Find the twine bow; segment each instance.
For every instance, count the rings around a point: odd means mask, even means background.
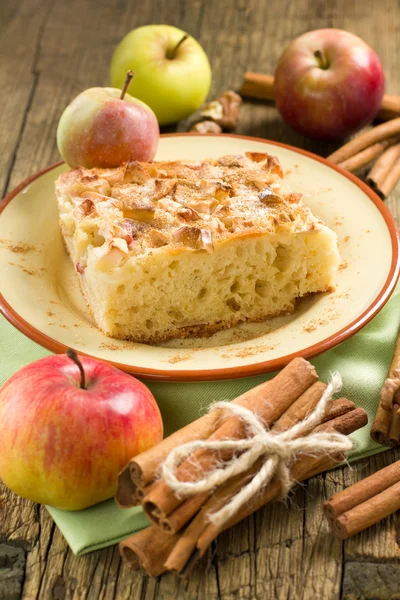
[[[352,447],[352,442],[343,434],[326,432],[312,433],[313,429],[322,422],[329,401],[335,393],[341,390],[342,381],[339,373],[333,373],[324,394],[311,414],[288,430],[281,433],[276,433],[266,429],[256,415],[248,409],[230,402],[219,402],[212,405],[210,410],[222,409],[226,413],[240,418],[247,426],[250,437],[238,440],[210,440],[189,442],[172,450],[162,465],[161,472],[162,478],[178,497],[185,497],[212,490],[236,475],[243,473],[253,466],[257,460],[262,457],[266,460],[256,475],[223,508],[209,515],[209,520],[219,528],[260,490],[270,482],[275,474],[279,477],[283,498],[287,495],[294,483],[290,475],[290,462],[299,454],[314,456],[324,454],[348,452]],[[199,479],[193,482],[180,481],[175,474],[179,464],[199,448],[213,451],[232,450],[235,455],[232,460],[206,473]]]

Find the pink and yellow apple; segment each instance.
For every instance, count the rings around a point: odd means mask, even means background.
[[[157,404],[148,388],[136,379],[103,362],[87,357],[80,357],[84,380],[77,364],[66,355],[55,355],[38,360],[23,368],[11,377],[0,390],[0,477],[11,490],[28,499],[62,509],[79,510],[111,497],[115,494],[118,474],[132,456],[137,455],[161,441],[163,434],[163,424]]]
[[[157,150],[159,139],[159,129],[156,117],[151,109],[144,103],[126,93],[121,97],[121,89],[95,87],[88,89],[77,96],[65,109],[59,121],[57,132],[57,146],[62,157],[70,167],[82,166],[88,168],[109,168],[116,167],[129,160],[148,161],[152,160]]]
[[[336,29],[320,29],[303,34],[292,42],[285,50],[279,60],[275,73],[274,93],[277,107],[285,121],[301,134],[316,139],[341,139],[358,130],[371,121],[380,108],[384,91],[384,75],[381,63],[375,52],[360,38],[349,32]]]
[[[165,25],[147,25],[135,29],[126,35],[117,47],[113,55],[111,65],[111,82],[113,87],[122,87],[127,70],[134,70],[135,76],[130,88],[130,93],[150,106],[156,115],[161,126],[182,120],[200,108],[207,96],[211,83],[211,69],[206,53],[195,39],[176,27]]]

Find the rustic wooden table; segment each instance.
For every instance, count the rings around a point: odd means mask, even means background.
[[[57,123],[63,109],[73,97],[87,87],[109,84],[108,67],[113,49],[126,32],[139,25],[154,23],[169,23],[184,29],[200,40],[209,56],[214,73],[211,97],[228,88],[238,89],[245,70],[271,72],[284,45],[299,34],[311,29],[330,27],[347,29],[361,36],[377,50],[385,67],[388,92],[398,93],[400,11],[396,0],[297,0],[293,2],[284,0],[95,0],[0,0],[0,189],[4,194],[29,175],[58,159],[55,135]],[[0,485],[0,599],[53,599],[183,599],[246,598],[380,600],[400,598],[399,544],[400,534],[395,516],[344,543],[330,537],[322,517],[321,502],[328,496],[391,462],[397,456],[393,451],[314,478],[297,490],[289,509],[283,503],[267,507],[221,536],[187,583],[169,575],[153,580],[138,572],[132,572],[121,562],[117,546],[79,558],[73,555],[45,509],[16,497]],[[333,148],[306,140],[289,130],[273,107],[245,102],[237,132],[283,141],[327,156]],[[395,215],[400,214],[395,192],[388,202]],[[183,132],[188,126],[182,122],[177,128]]]

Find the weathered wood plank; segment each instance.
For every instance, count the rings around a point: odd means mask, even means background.
[[[38,74],[37,69],[37,58],[43,31],[50,9],[50,3],[44,0],[24,0],[20,2],[1,2],[0,11],[0,69],[1,75],[0,98],[0,193],[3,198],[8,186],[8,178],[14,163],[16,153],[20,144],[21,136],[30,107],[37,83]]]

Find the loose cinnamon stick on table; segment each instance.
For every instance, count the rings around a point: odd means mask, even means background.
[[[370,435],[376,443],[390,447],[396,447],[400,440],[400,431],[398,425],[397,404],[395,404],[391,412],[386,411],[379,403],[373,426],[372,424]],[[396,410],[396,415],[393,414]]]
[[[397,184],[400,179],[400,158],[398,158],[392,167],[384,180],[380,182],[379,189],[379,194],[382,198],[386,198],[391,192]]]
[[[362,503],[400,481],[400,460],[378,471],[372,475],[366,478],[336,494],[324,503],[324,511],[325,515],[328,519],[332,519]]]
[[[324,511],[330,525],[331,530],[342,539],[346,539],[376,523],[400,508],[400,461],[397,461],[335,495],[324,504]]]
[[[380,197],[385,198],[384,190],[382,192],[381,186],[388,177],[393,167],[400,157],[400,143],[397,143],[388,148],[376,161],[368,174],[366,181]],[[392,191],[390,188],[386,195]],[[389,188],[386,184],[386,190]]]
[[[388,435],[386,441],[388,446],[394,448],[398,446],[400,441],[400,422],[399,405],[395,402],[392,408],[392,419],[389,428]],[[395,396],[395,400],[397,399],[398,393]]]
[[[377,143],[370,146],[366,148],[360,152],[338,164],[341,167],[351,172],[355,171],[366,165],[376,158],[383,154],[386,149],[393,143],[393,139],[387,139]]]
[[[332,532],[342,539],[346,539],[358,533],[380,521],[394,512],[400,509],[400,481],[394,485],[363,503],[344,513],[331,522],[331,528]]]
[[[274,76],[250,72],[246,72],[244,76],[244,80],[241,88],[239,92],[241,96],[259,99],[274,100]]]
[[[358,135],[329,156],[328,159],[337,164],[343,163],[346,160],[370,146],[378,142],[391,138],[400,134],[400,118],[396,118],[372,128]]]
[[[371,429],[371,436],[374,441],[380,444],[393,447],[393,441],[397,438],[398,424],[398,420],[393,420],[394,414],[393,405],[396,404],[400,405],[400,382],[398,379],[400,372],[400,335],[399,333],[388,374],[380,393],[379,403],[375,419]]]
[[[385,94],[383,97],[382,104],[381,108],[377,115],[377,118],[383,120],[389,120],[400,116],[400,96],[397,96]]]
[[[313,366],[304,359],[296,358],[271,380],[247,392],[237,399],[237,403],[255,412],[266,427],[271,426],[296,399],[317,380],[318,376]],[[160,518],[164,518],[180,505],[184,501],[177,497],[164,481],[160,481],[144,499],[143,508],[148,517],[158,524]],[[194,481],[199,475],[212,469],[218,460],[229,460],[232,456],[232,452],[225,451],[218,454],[208,450],[199,450],[180,465],[177,471],[177,476],[183,481]],[[213,440],[224,439],[241,439],[246,437],[246,427],[242,420],[237,417],[230,417],[224,421],[208,439]]]

